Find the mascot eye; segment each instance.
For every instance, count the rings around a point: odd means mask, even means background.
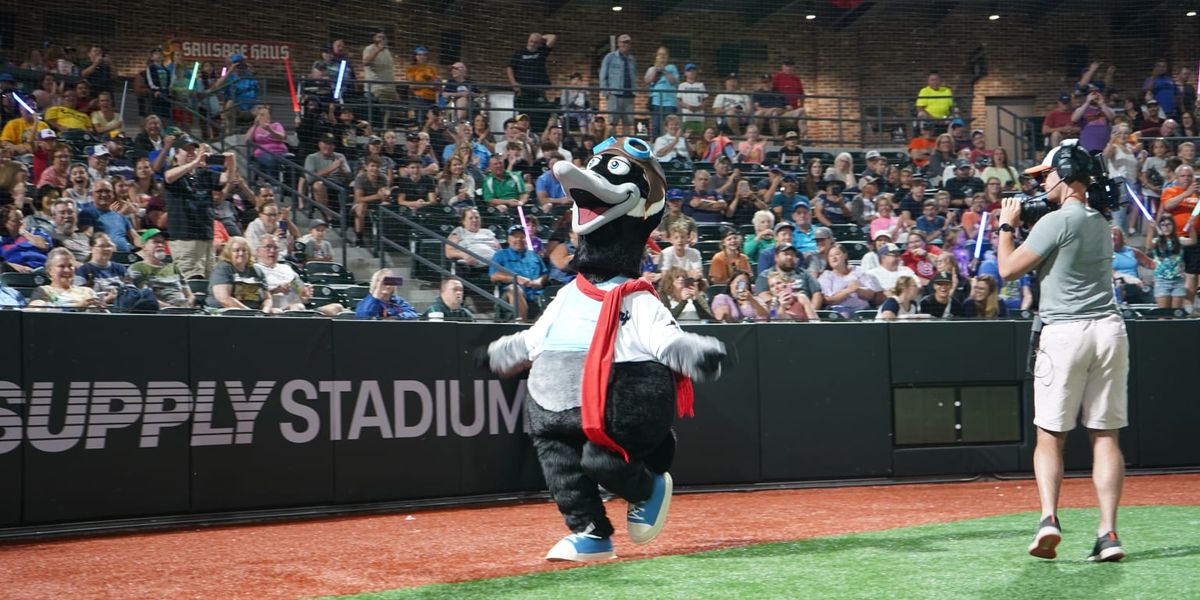
[[[630,171],[630,165],[628,161],[620,157],[610,158],[607,167],[608,171],[613,174],[618,176],[628,174]]]
[[[593,156],[588,162],[585,168],[590,170],[597,166],[602,160],[600,156]]]

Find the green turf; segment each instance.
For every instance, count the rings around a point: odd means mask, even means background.
[[[1163,507],[1123,507],[1119,530],[1128,555],[1121,563],[1089,563],[1085,559],[1092,547],[1096,516],[1095,509],[1064,510],[1060,516],[1066,529],[1057,560],[1045,562],[1024,553],[1036,526],[1037,515],[1027,513],[854,535],[812,539],[634,561],[605,563],[567,570],[347,596],[356,600],[383,600],[417,598],[545,599],[606,598],[735,598],[741,600],[765,598],[893,598],[936,599],[991,598],[1007,600],[1034,598],[1109,600],[1135,598],[1200,598],[1200,507]],[[544,549],[530,548],[531,557]]]

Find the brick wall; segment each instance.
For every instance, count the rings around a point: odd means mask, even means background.
[[[810,94],[833,96],[912,96],[922,86],[926,70],[938,69],[956,94],[970,95],[970,113],[979,127],[985,123],[984,99],[989,96],[1035,96],[1039,105],[1049,108],[1058,92],[1068,89],[1076,77],[1065,74],[1068,47],[1086,44],[1092,56],[1117,63],[1116,84],[1125,89],[1138,86],[1159,55],[1175,61],[1194,61],[1200,20],[1172,14],[1129,19],[1131,29],[1113,30],[1109,10],[1088,2],[1068,2],[1038,18],[1014,14],[989,22],[979,2],[962,2],[942,16],[915,11],[912,3],[881,3],[845,30],[834,30],[819,21],[805,21],[800,7],[785,10],[750,25],[740,12],[685,7],[653,20],[640,1],[618,13],[609,10],[610,4],[585,0],[554,2],[532,1],[298,0],[277,11],[265,8],[277,3],[239,4],[193,0],[119,2],[111,9],[100,3],[63,0],[46,9],[27,10],[28,4],[0,0],[0,10],[15,21],[15,58],[45,38],[82,46],[96,41],[91,33],[61,33],[61,14],[75,15],[70,31],[85,31],[87,22],[110,16],[116,28],[108,44],[117,68],[127,76],[139,70],[148,49],[174,33],[225,39],[284,40],[297,44],[295,64],[304,65],[317,56],[316,48],[328,39],[331,27],[344,30],[362,26],[363,39],[348,39],[352,56],[359,56],[370,25],[391,25],[399,71],[409,49],[421,44],[437,54],[440,31],[462,31],[462,56],[477,81],[501,81],[508,58],[532,29],[561,35],[550,69],[558,82],[575,70],[594,80],[595,68],[609,35],[628,31],[633,37],[640,68],[647,67],[661,38],[690,38],[691,55],[674,57],[675,63],[696,62],[710,91],[721,89],[722,81],[715,68],[718,45],[746,40],[767,43],[768,60],[743,63],[738,70],[750,75],[776,70],[779,57],[792,56]],[[987,54],[988,75],[973,82],[967,57],[979,47]],[[837,117],[839,100],[813,100],[809,111],[816,116]],[[840,101],[842,111],[873,110],[874,104],[862,106],[852,99]],[[816,123],[813,128],[823,136],[837,134],[835,123]],[[898,111],[909,111],[909,99],[899,98],[883,103]],[[276,65],[259,65],[259,74],[278,77],[283,70]],[[859,133],[855,124],[842,124],[842,135],[853,137]],[[753,77],[743,77],[743,85],[751,86]],[[1021,1],[1021,6],[1032,7],[1040,3]]]

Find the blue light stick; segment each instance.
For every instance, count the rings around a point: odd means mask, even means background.
[[[974,258],[978,261],[981,257],[982,253],[984,236],[990,219],[990,214],[985,214],[980,223],[980,228],[977,236],[976,245],[974,253]]]
[[[190,90],[194,89],[198,73],[199,65],[198,61],[193,63],[194,65],[189,84],[188,89]]]
[[[340,63],[339,66],[338,76],[334,93],[334,99],[339,100],[341,99],[341,94],[346,66],[346,60],[343,59]]]
[[[1133,199],[1135,203],[1145,217],[1147,221],[1153,221],[1153,217],[1147,207],[1127,181],[1124,184],[1129,194]]]
[[[21,96],[21,95],[13,91],[12,96],[24,110],[30,114],[36,114],[36,111],[30,107]]]

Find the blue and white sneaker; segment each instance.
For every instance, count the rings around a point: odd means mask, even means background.
[[[574,533],[565,537],[553,546],[545,557],[546,560],[557,561],[588,562],[615,559],[614,547],[611,538],[603,538],[587,533]]]
[[[644,544],[653,540],[659,533],[665,524],[673,489],[673,482],[669,473],[663,473],[655,478],[652,494],[647,500],[639,503],[629,503],[627,517],[627,526],[628,534],[632,542],[636,544]]]

